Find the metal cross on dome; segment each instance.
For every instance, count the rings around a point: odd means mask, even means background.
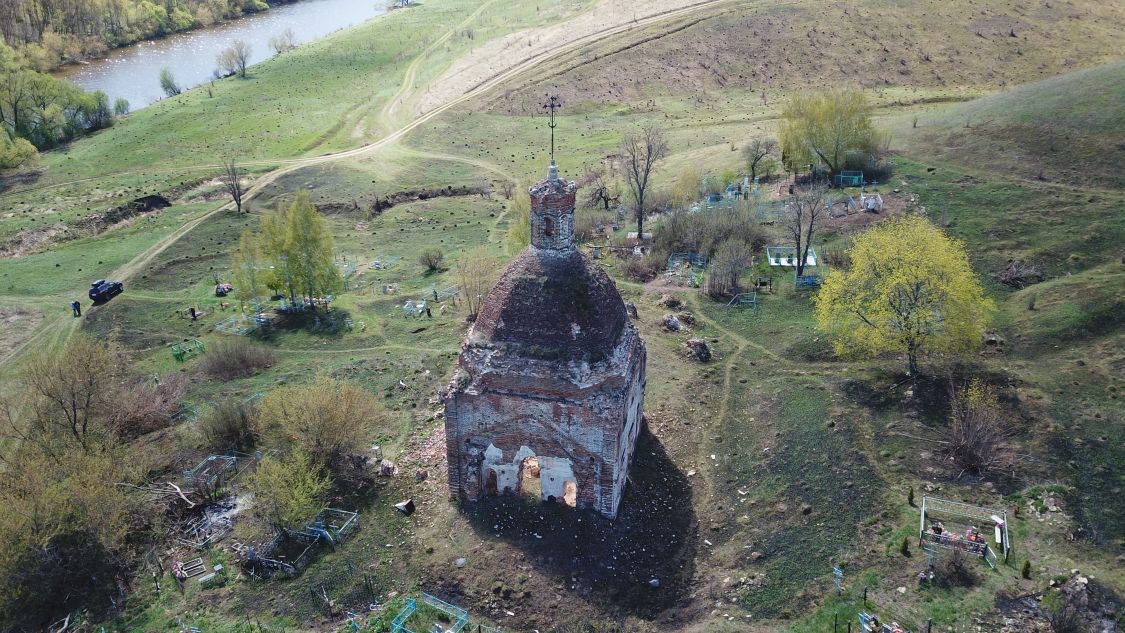
[[[550,119],[548,125],[551,131],[551,136],[550,155],[552,163],[554,162],[555,143],[554,142],[554,130],[556,126],[555,113],[557,109],[561,108],[561,104],[559,98],[554,95],[547,94],[547,103],[543,104],[543,108],[548,110]]]

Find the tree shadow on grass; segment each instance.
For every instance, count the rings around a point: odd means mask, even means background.
[[[270,328],[262,330],[258,336],[264,340],[271,340],[278,334],[289,332],[303,331],[311,335],[324,338],[339,339],[352,329],[352,319],[349,311],[338,308],[333,308],[329,310],[319,309],[315,311],[307,310],[302,312],[286,313],[279,314],[273,321]]]
[[[685,474],[673,463],[660,441],[645,428],[640,434],[627,488],[616,520],[609,520],[589,510],[575,510],[561,505],[533,502],[517,496],[490,497],[462,505],[462,513],[477,534],[486,540],[496,538],[522,551],[539,571],[555,577],[562,584],[605,609],[636,617],[653,618],[677,604],[687,595],[694,572],[698,524],[692,505],[692,489]]]

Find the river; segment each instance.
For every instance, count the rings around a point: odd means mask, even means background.
[[[152,103],[164,96],[159,84],[159,75],[161,67],[168,67],[179,85],[188,88],[204,83],[213,77],[218,53],[238,38],[251,45],[251,64],[273,57],[274,52],[269,46],[270,38],[291,28],[298,44],[322,37],[336,30],[362,22],[387,11],[384,0],[301,0],[289,4],[276,5],[265,11],[215,25],[109,51],[105,58],[62,68],[56,74],[89,91],[103,90],[111,101],[121,97],[127,99],[134,110]]]

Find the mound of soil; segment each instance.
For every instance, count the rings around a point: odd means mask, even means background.
[[[110,209],[104,213],[89,216],[81,219],[70,225],[60,222],[48,227],[24,230],[4,242],[0,242],[0,257],[20,257],[37,252],[53,243],[99,234],[128,222],[139,215],[157,212],[172,205],[167,198],[159,195],[147,195]]]

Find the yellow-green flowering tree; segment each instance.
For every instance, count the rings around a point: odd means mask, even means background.
[[[910,374],[917,375],[920,360],[935,355],[956,356],[976,349],[995,309],[972,270],[965,247],[922,216],[907,216],[882,223],[856,238],[849,252],[851,268],[830,272],[815,300],[818,327],[829,336],[837,353],[845,357],[871,357],[891,353],[906,354]]]

